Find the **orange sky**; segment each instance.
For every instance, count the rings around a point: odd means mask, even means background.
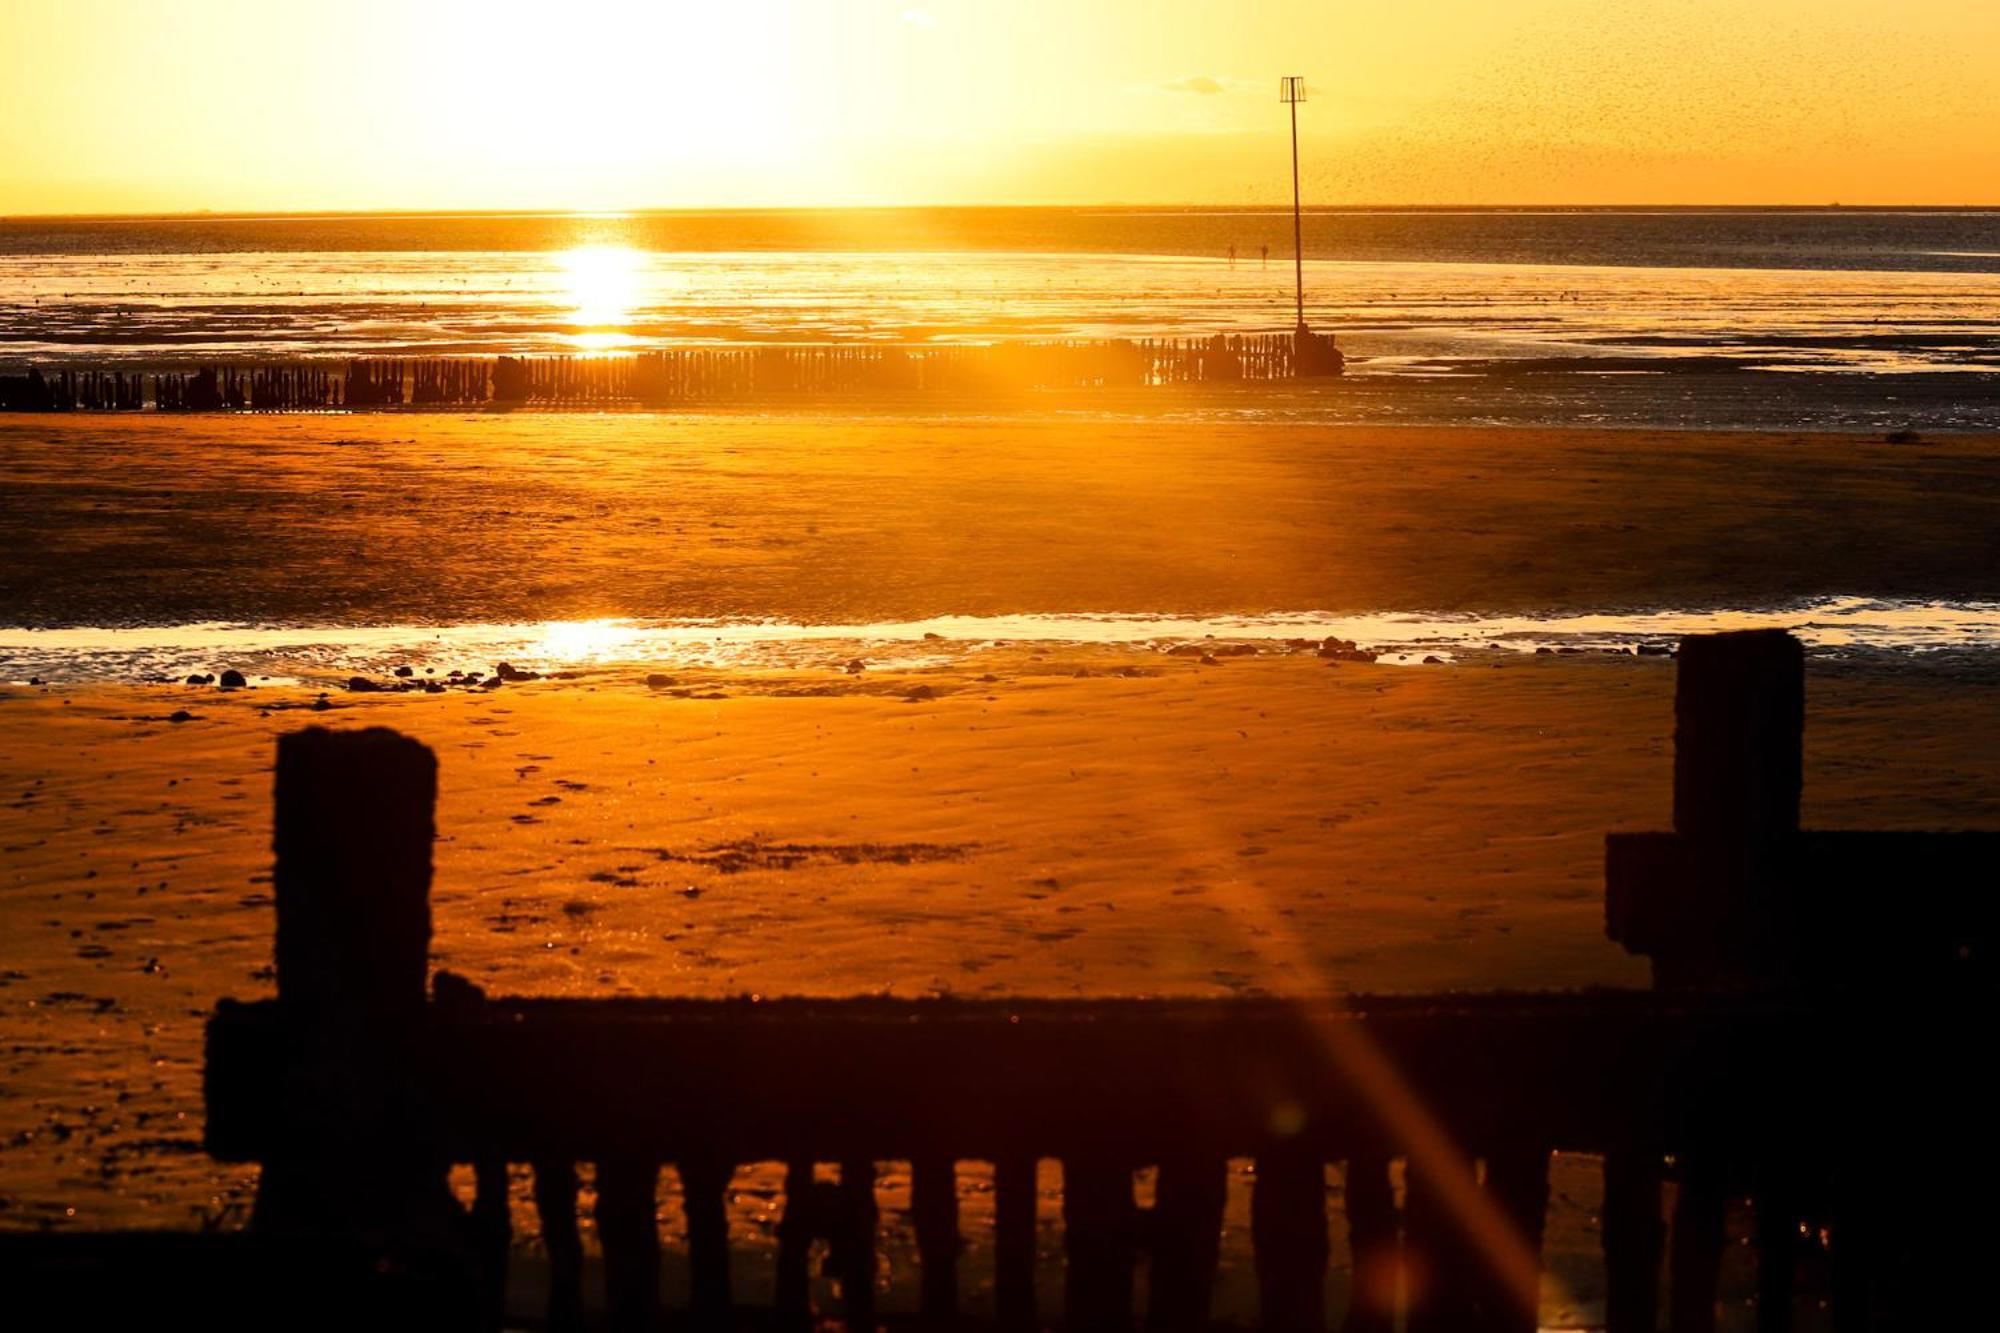
[[[535,0],[6,0],[0,57],[0,212],[391,208],[597,208],[931,203],[1278,202],[1288,197],[1276,76],[1302,72],[1314,87],[1302,117],[1307,200],[1322,203],[2000,203],[2000,3],[1988,0],[1416,0],[1387,4],[1174,0],[716,0]]]

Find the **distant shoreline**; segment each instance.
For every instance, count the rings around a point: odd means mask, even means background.
[[[597,219],[615,217],[658,217],[681,218],[834,215],[984,213],[1114,213],[1135,215],[1290,216],[1286,205],[1103,202],[1086,204],[950,204],[638,207],[606,210],[369,208],[296,211],[245,209],[144,212],[0,213],[0,226],[73,222],[183,222],[476,219]],[[1662,214],[1748,215],[1769,214],[2000,214],[2000,202],[1944,204],[1647,204],[1472,204],[1466,203],[1305,205],[1305,215],[1561,215],[1584,214],[1640,216]]]

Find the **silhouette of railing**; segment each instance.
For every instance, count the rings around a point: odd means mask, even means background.
[[[66,369],[0,377],[0,411],[142,410],[149,403],[158,411],[294,411],[477,406],[649,406],[795,396],[987,394],[1289,379],[1299,373],[1293,335],[1218,335],[1208,338],[1017,343],[971,346],[822,345],[678,348],[625,355],[386,358],[206,366],[145,376],[136,371]]]
[[[1037,1162],[1062,1161],[1066,1327],[1122,1330],[1132,1322],[1135,1259],[1149,1253],[1148,1327],[1206,1326],[1230,1158],[1255,1159],[1251,1236],[1265,1328],[1320,1333],[1329,1243],[1327,1165],[1340,1162],[1356,1282],[1348,1330],[1390,1329],[1399,1313],[1379,1275],[1402,1264],[1406,1328],[1532,1330],[1551,1152],[1602,1154],[1608,1327],[1655,1329],[1664,1256],[1672,1328],[1713,1327],[1727,1201],[1755,1198],[1760,1328],[1789,1328],[1803,1223],[1828,1227],[1834,1308],[1843,1327],[1919,1326],[1974,1290],[1990,1181],[1983,1071],[1965,1057],[1990,1036],[1992,897],[1944,888],[1990,881],[2000,835],[1800,835],[1797,828],[1804,667],[1795,640],[1763,633],[1693,639],[1682,645],[1674,833],[1609,841],[1611,933],[1656,960],[1655,991],[1301,1000],[537,1000],[493,998],[448,972],[426,987],[436,762],[428,749],[394,732],[305,730],[280,739],[276,776],[277,1000],[220,1004],[208,1027],[206,1143],[219,1158],[263,1162],[253,1226],[263,1234],[368,1236],[394,1272],[456,1246],[494,1323],[510,1240],[506,1163],[529,1163],[550,1260],[550,1322],[573,1327],[582,1309],[575,1162],[594,1162],[611,1323],[651,1329],[658,1315],[657,1189],[663,1164],[677,1168],[685,1209],[693,1320],[720,1329],[734,1320],[724,1190],[738,1163],[789,1164],[773,1306],[782,1323],[806,1326],[810,1243],[827,1238],[849,1328],[875,1325],[877,1162],[909,1161],[925,1323],[956,1319],[957,1163],[994,1163],[996,1316],[1008,1330],[1041,1326],[1034,1285]],[[1883,874],[1884,857],[1911,855],[1892,933],[1873,939],[1859,882],[1834,859],[1866,844],[1854,874]],[[468,1213],[445,1189],[448,1162],[474,1166],[478,1194]],[[1133,1171],[1158,1167],[1154,1205],[1133,1207]],[[1881,959],[1892,985],[1842,968]],[[839,1164],[838,1184],[814,1183],[817,1163]],[[1389,1169],[1408,1162],[1399,1209]]]

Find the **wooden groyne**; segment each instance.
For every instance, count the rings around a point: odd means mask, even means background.
[[[354,1310],[402,1308],[409,1274],[430,1273],[453,1328],[498,1328],[511,1245],[510,1179],[526,1165],[549,1259],[547,1328],[581,1326],[584,1283],[577,1162],[592,1163],[610,1329],[659,1329],[662,1168],[679,1176],[694,1330],[742,1328],[744,1286],[730,1271],[729,1181],[740,1163],[786,1164],[769,1328],[811,1330],[810,1253],[824,1239],[849,1333],[878,1330],[878,1163],[910,1163],[922,1328],[959,1327],[960,1162],[994,1164],[994,1322],[1002,1332],[1131,1333],[1139,1259],[1149,1257],[1146,1328],[1171,1333],[1209,1329],[1230,1159],[1255,1159],[1249,1226],[1262,1326],[1273,1333],[1326,1333],[1331,1163],[1343,1169],[1344,1244],[1358,1282],[1346,1329],[1528,1333],[1537,1327],[1552,1152],[1601,1155],[1606,1328],[1621,1333],[1673,1330],[1713,1330],[1732,1201],[1751,1202],[1759,1329],[1784,1333],[1799,1302],[1831,1299],[1834,1328],[1947,1327],[1982,1302],[1991,1195],[1990,1102],[1977,1056],[1991,1036],[1992,834],[1821,834],[1799,828],[1805,666],[1796,640],[1762,631],[1689,639],[1681,647],[1672,832],[1616,835],[1607,843],[1610,934],[1656,966],[1653,991],[1325,999],[901,1000],[512,999],[429,967],[436,756],[397,732],[307,730],[281,739],[276,768],[276,1000],[220,1004],[208,1026],[205,1145],[218,1159],[262,1163],[252,1231],[264,1240],[347,1238],[356,1258],[346,1282],[274,1299],[271,1324],[342,1293]],[[1038,1163],[1061,1161],[1063,1293],[1060,1316],[1037,1305]],[[471,1164],[478,1186],[468,1209],[445,1186],[449,1163]],[[1151,1204],[1136,1206],[1134,1172],[1158,1169]]]
[[[204,365],[149,374],[125,370],[68,368],[0,377],[0,411],[301,411],[492,406],[509,407],[648,406],[840,395],[965,395],[1289,380],[1305,374],[1337,374],[1318,347],[1301,358],[1293,335],[1218,335],[1202,338],[924,346],[834,344],[673,348],[625,355],[384,358]]]

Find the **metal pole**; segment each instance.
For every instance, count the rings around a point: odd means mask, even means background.
[[[1291,121],[1292,177],[1294,200],[1294,255],[1297,328],[1304,330],[1301,204],[1298,158],[1297,105],[1306,98],[1303,76],[1286,76],[1281,79],[1280,99],[1289,106]]]
[[[1301,221],[1297,128],[1297,104],[1295,100],[1290,106],[1292,147],[1292,175],[1294,190],[1295,291],[1297,322],[1299,326],[1304,327],[1303,302]]]

